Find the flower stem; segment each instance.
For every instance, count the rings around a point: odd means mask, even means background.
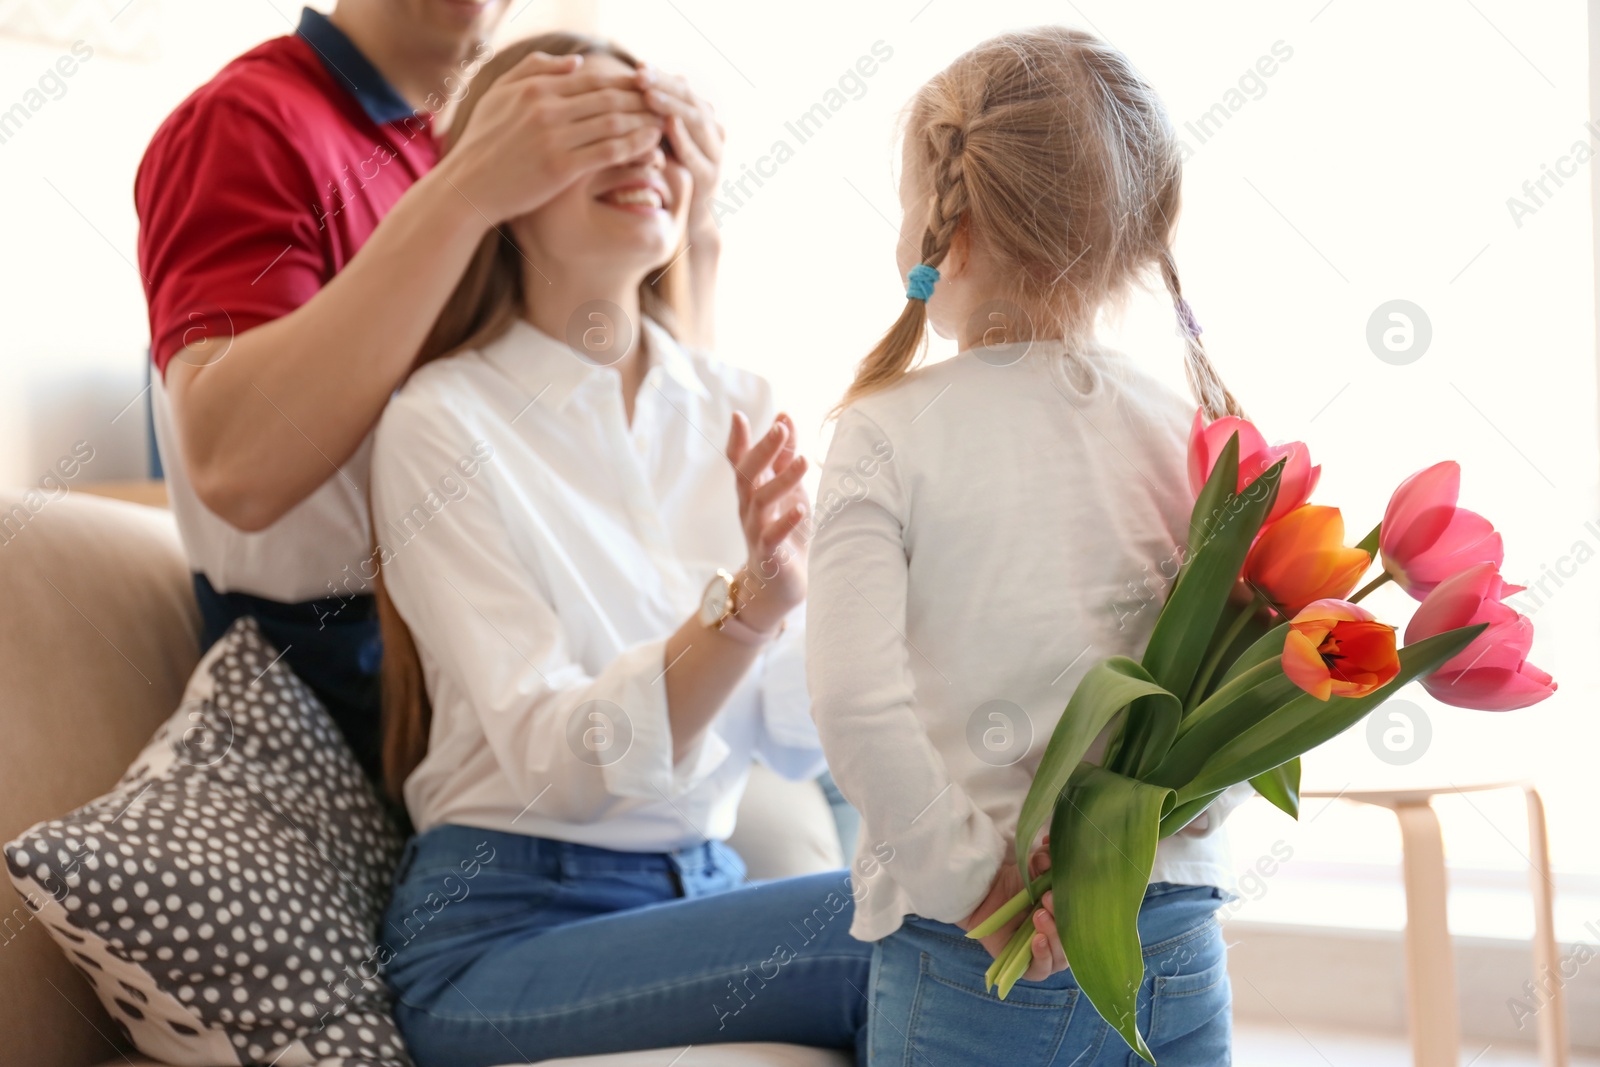
[[[1392,576],[1386,569],[1348,599],[1350,603],[1358,603],[1366,596],[1387,582],[1392,580]]]
[[[1009,964],[1017,946],[1014,936],[1002,947],[1000,952],[992,961],[985,974],[985,990],[994,990],[998,985],[999,979]]]
[[[1000,978],[1007,969],[1023,944],[1015,932],[1002,948],[999,954],[995,957],[986,973],[986,989],[993,988],[998,985]]]
[[[1258,607],[1264,603],[1260,593],[1252,588],[1251,599],[1241,610],[1209,652],[1196,677],[1185,704],[1185,711],[1192,710],[1202,699],[1213,675],[1222,658],[1254,615]]]
[[[1025,921],[1013,937],[1004,954],[1006,961],[996,976],[996,983],[1000,999],[1005,999],[1011,989],[1027,970],[1033,961],[1032,942],[1036,932],[1031,921]]]
[[[996,932],[1031,905],[1037,902],[1050,885],[1051,871],[1045,871],[1039,875],[1023,890],[1017,893],[985,920],[966,934],[967,938],[976,939],[986,937]]]

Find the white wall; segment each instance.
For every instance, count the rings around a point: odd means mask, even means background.
[[[220,4],[191,0],[134,0],[125,10],[116,5],[55,3],[59,17],[56,43],[0,36],[0,109],[18,103],[78,40],[84,40],[93,55],[0,148],[0,201],[5,211],[4,253],[0,255],[0,482],[33,482],[78,440],[88,440],[96,453],[82,477],[97,479],[140,477],[147,465],[142,391],[147,324],[136,262],[132,183],[137,163],[155,127],[176,104],[232,55],[290,27],[299,9],[270,3]]]

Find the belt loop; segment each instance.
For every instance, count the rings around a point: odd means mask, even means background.
[[[692,850],[677,849],[661,854],[665,860],[666,872],[675,897],[682,898],[690,896],[689,888],[690,884],[696,884],[700,871],[692,870],[689,877],[685,878],[686,857],[692,855]]]
[[[576,876],[575,849],[573,843],[554,839],[535,839],[539,851],[547,856],[554,880],[562,884],[570,884]]]

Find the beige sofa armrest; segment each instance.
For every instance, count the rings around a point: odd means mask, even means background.
[[[10,840],[38,821],[60,815],[103,793],[116,781],[159,723],[171,714],[198,657],[198,616],[186,563],[169,513],[74,492],[49,496],[41,490],[0,489],[0,603],[11,609],[0,613],[0,676],[8,680],[0,716],[7,765],[0,775],[0,841]],[[81,1067],[115,1056],[117,1033],[87,986],[6,881],[0,897],[0,1067]]]

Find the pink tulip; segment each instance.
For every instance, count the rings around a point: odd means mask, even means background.
[[[1531,621],[1500,600],[1504,596],[1524,588],[1504,583],[1494,563],[1477,563],[1438,583],[1424,598],[1406,628],[1405,639],[1407,644],[1459,627],[1483,623],[1489,624],[1467,647],[1421,681],[1425,689],[1438,700],[1455,706],[1488,711],[1507,711],[1529,706],[1548,697],[1558,687],[1549,674],[1525,661],[1534,636]]]
[[[1264,523],[1272,523],[1308,500],[1320,477],[1320,465],[1312,466],[1307,446],[1301,441],[1276,446],[1268,445],[1259,430],[1247,420],[1233,416],[1225,416],[1205,425],[1202,411],[1197,410],[1190,434],[1188,457],[1188,475],[1192,493],[1198,495],[1228,440],[1236,431],[1239,435],[1239,478],[1236,491],[1241,492],[1282,458],[1287,457],[1274,505]]]
[[[1497,569],[1505,559],[1501,537],[1485,517],[1456,505],[1460,486],[1460,467],[1455,461],[1443,461],[1407,477],[1394,492],[1384,514],[1380,536],[1380,549],[1385,570],[1413,597],[1421,600],[1442,581],[1477,563],[1490,563]]]

